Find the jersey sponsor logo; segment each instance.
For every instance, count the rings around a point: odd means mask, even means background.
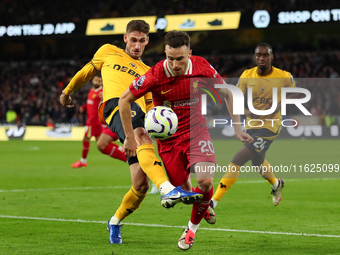
[[[94,101],[90,99],[88,99],[87,102],[87,104],[93,105],[94,103]],[[95,95],[94,94],[94,96],[95,96]]]
[[[268,104],[272,104],[272,98],[255,97],[254,97],[253,98],[253,102],[255,103]]]
[[[135,77],[140,77],[140,76],[137,72],[133,70],[128,67],[119,65],[120,64],[115,64],[113,67],[113,69],[121,72],[125,72]]]
[[[161,94],[165,94],[171,91],[173,89],[168,89],[170,90],[164,91],[162,89]]]
[[[196,98],[188,100],[182,100],[174,102],[174,107],[185,106],[191,106],[197,104],[199,102],[199,98],[197,96]]]

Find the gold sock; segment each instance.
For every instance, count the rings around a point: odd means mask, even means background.
[[[163,168],[160,160],[156,157],[154,149],[154,146],[151,144],[145,144],[137,148],[137,155],[139,163],[142,169],[153,183],[159,188],[159,186],[163,183],[168,180]]]
[[[119,220],[123,220],[126,217],[132,213],[139,207],[146,195],[146,193],[144,194],[137,191],[132,187],[131,188],[124,197],[120,206],[117,210],[115,214],[115,215]]]
[[[264,168],[262,170],[265,172],[261,172],[260,175],[265,179],[272,185],[276,182],[277,179],[272,171],[273,170],[269,168],[270,164],[267,160],[264,160],[263,164],[262,162],[262,166],[264,166]]]
[[[234,183],[237,179],[238,178],[241,166],[230,163],[229,168],[228,166],[228,171],[223,177],[220,182],[218,187],[214,195],[213,194],[213,198],[215,201],[219,201],[228,190]]]

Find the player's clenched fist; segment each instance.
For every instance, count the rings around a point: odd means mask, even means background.
[[[60,96],[60,102],[62,106],[65,106],[70,108],[75,106],[72,103],[72,99],[68,94],[67,96],[63,90],[62,93]]]

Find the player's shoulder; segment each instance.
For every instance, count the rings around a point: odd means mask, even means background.
[[[204,64],[202,63],[210,65],[208,61],[204,58],[200,56],[193,55],[190,57],[190,61],[191,60],[193,64]]]
[[[291,73],[287,71],[277,68],[273,66],[272,65],[273,70],[272,75],[276,78],[291,78]]]
[[[113,52],[123,54],[124,52],[124,50],[120,48],[119,48],[116,46],[108,43],[103,45],[98,49],[98,51]]]
[[[154,76],[155,75],[160,76],[164,74],[165,76],[165,71],[167,67],[166,66],[166,60],[162,60],[160,61],[156,64],[150,68],[150,69]]]
[[[240,78],[251,78],[256,76],[257,71],[257,67],[255,65],[255,67],[248,69],[244,70],[241,75]]]

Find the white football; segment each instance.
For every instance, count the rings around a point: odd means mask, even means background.
[[[178,123],[178,119],[176,114],[171,108],[163,106],[157,106],[148,111],[148,112],[145,118],[145,127],[146,131],[150,134],[151,137],[162,140],[169,138],[177,131]]]

